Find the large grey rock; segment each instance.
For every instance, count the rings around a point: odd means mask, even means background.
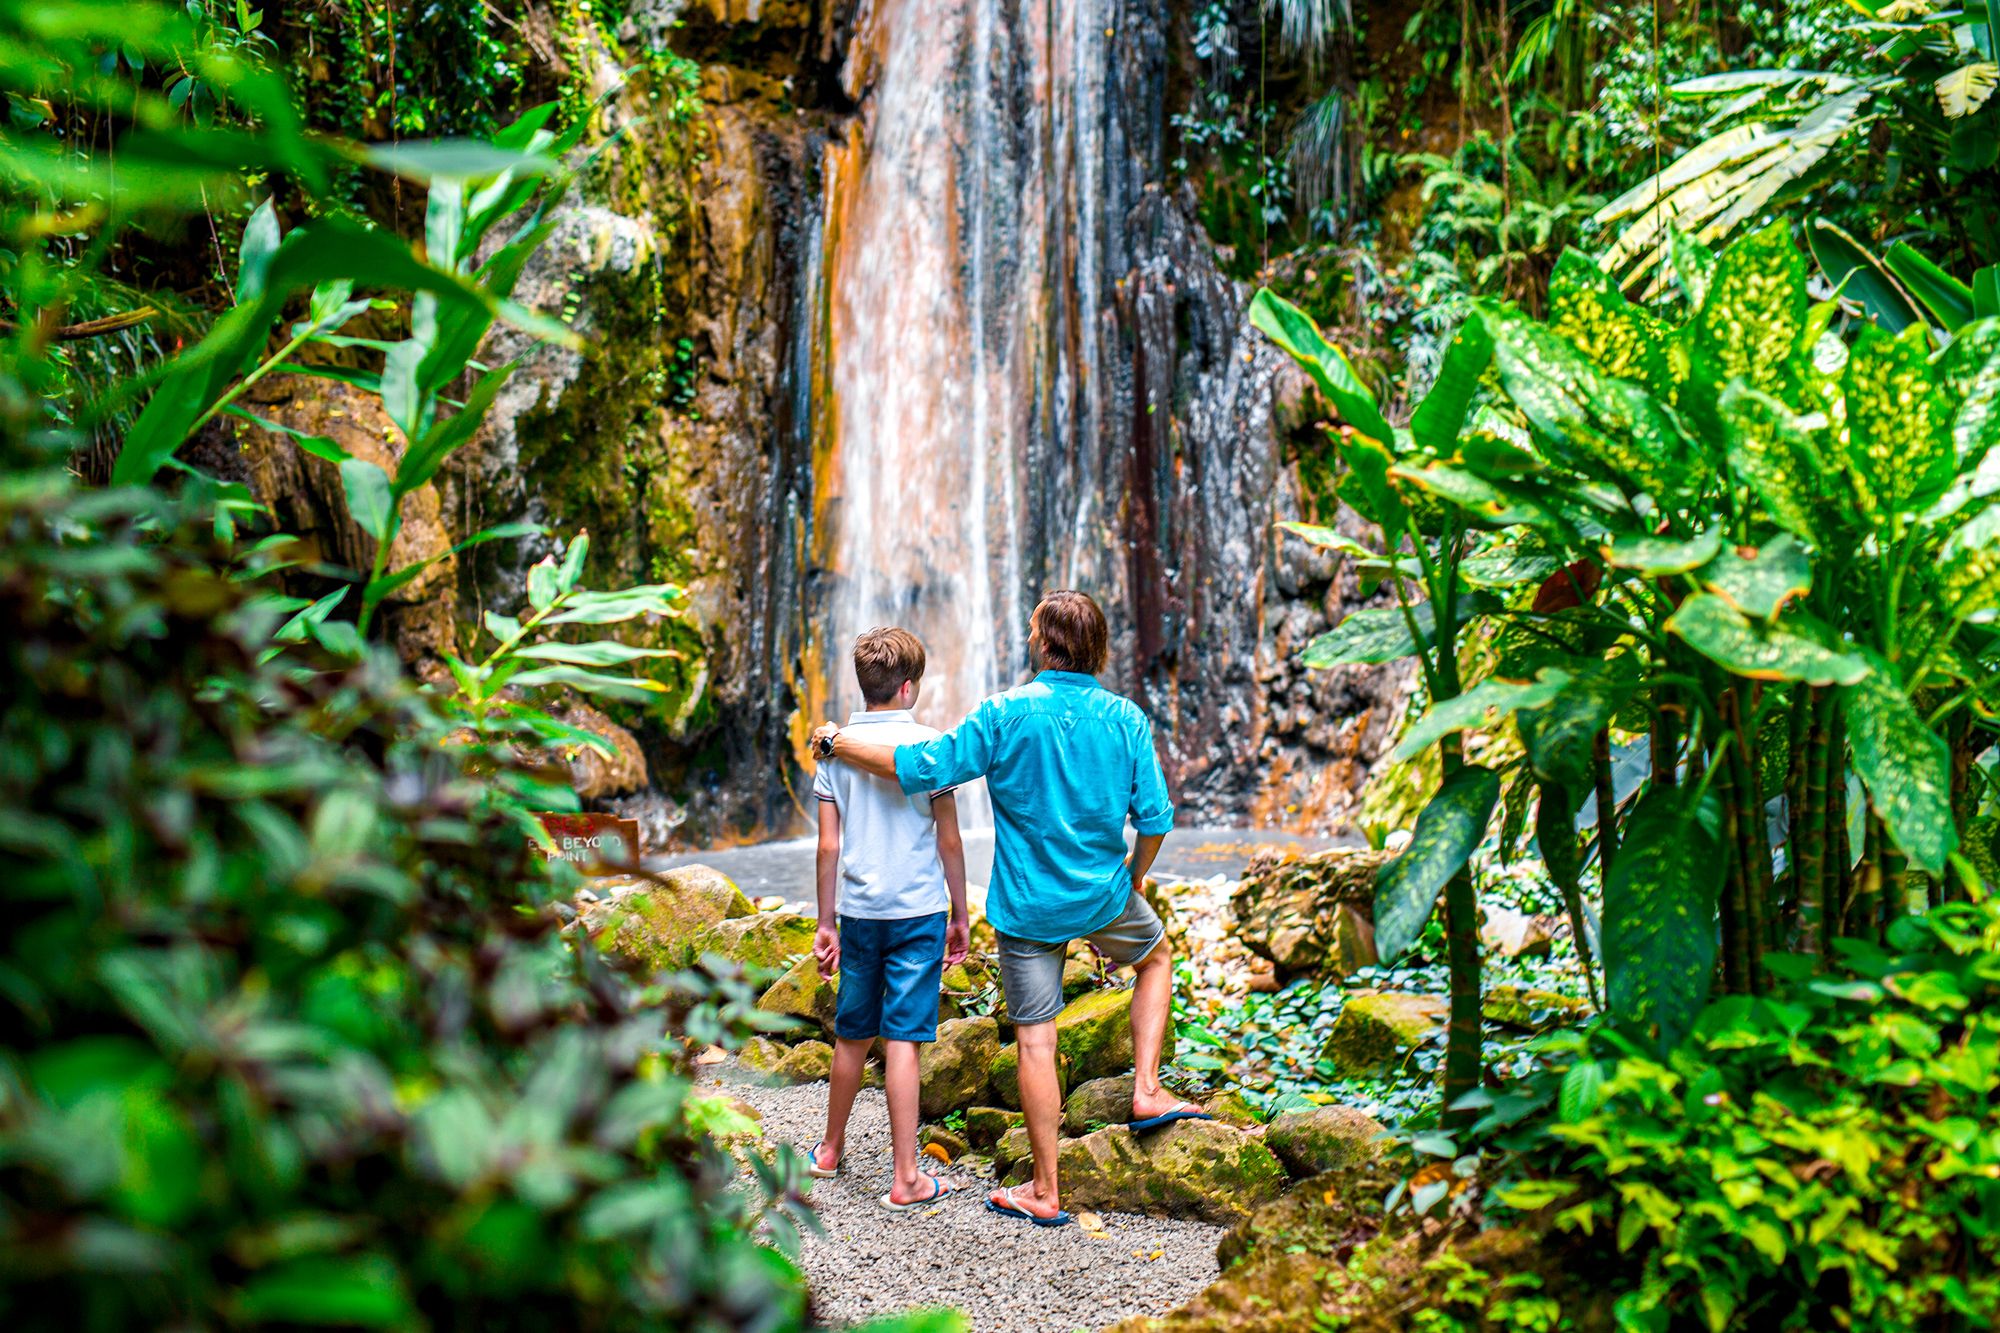
[[[1335,849],[1301,858],[1259,853],[1231,898],[1237,936],[1251,952],[1272,962],[1280,982],[1302,975],[1341,977],[1378,962],[1372,914],[1375,879],[1391,853],[1359,849]]]
[[[1107,1126],[1125,1123],[1130,1119],[1135,1080],[1132,1073],[1086,1081],[1070,1092],[1064,1104],[1063,1129],[1070,1135],[1083,1135]]]

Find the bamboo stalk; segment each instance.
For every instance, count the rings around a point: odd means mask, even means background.
[[[1737,741],[1728,756],[1732,771],[1744,912],[1742,926],[1745,935],[1746,987],[1750,993],[1762,993],[1762,956],[1767,944],[1766,927],[1771,874],[1763,795],[1756,760],[1755,741],[1748,720],[1755,712],[1746,706],[1742,681],[1735,681],[1724,696],[1728,724],[1735,730]]]
[[[1825,841],[1827,853],[1823,893],[1825,915],[1821,945],[1823,959],[1832,961],[1832,940],[1847,930],[1849,869],[1852,863],[1847,826],[1845,739],[1844,715],[1837,706],[1832,709],[1826,767],[1828,836]]]
[[[1711,787],[1721,805],[1723,824],[1723,843],[1726,867],[1718,903],[1722,958],[1723,989],[1726,993],[1741,994],[1749,991],[1750,968],[1746,929],[1748,913],[1745,885],[1746,868],[1742,850],[1736,768],[1728,755],[1711,755],[1709,762],[1715,773]],[[1735,738],[1726,730],[1717,740],[1720,745],[1732,745]]]
[[[1802,835],[1806,820],[1808,741],[1814,707],[1814,690],[1802,684],[1794,686],[1788,713],[1787,758],[1785,778],[1787,867],[1786,872],[1786,901],[1776,925],[1776,944],[1782,948],[1803,933],[1802,923],[1807,883],[1801,865]]]
[[[1829,936],[1826,872],[1829,831],[1828,753],[1831,741],[1833,697],[1824,687],[1811,690],[1809,698],[1810,719],[1804,763],[1802,808],[1793,819],[1793,857],[1797,874],[1799,945],[1808,953],[1818,953]]]

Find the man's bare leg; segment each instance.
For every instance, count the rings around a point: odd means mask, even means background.
[[[822,1169],[832,1169],[838,1164],[844,1152],[844,1138],[852,1107],[861,1085],[864,1065],[872,1044],[872,1039],[855,1040],[837,1037],[829,1080],[827,1128],[815,1162]]]
[[[890,1193],[891,1200],[899,1204],[920,1201],[931,1197],[933,1186],[919,1173],[916,1141],[919,1107],[920,1086],[918,1046],[912,1041],[886,1040],[885,1045],[885,1080],[891,1129],[894,1178]]]
[[[1134,1046],[1134,1075],[1133,1120],[1164,1114],[1181,1104],[1181,1100],[1164,1090],[1158,1078],[1167,1025],[1171,1020],[1173,969],[1171,950],[1164,938],[1135,966],[1136,978],[1131,1009],[1131,1024]]]
[[[1043,1218],[1052,1217],[1060,1211],[1057,1166],[1062,1100],[1056,1061],[1057,1048],[1054,1022],[1048,1022],[1017,1028],[1016,1035],[1019,1051],[1019,1084],[1032,1155],[1034,1175],[1031,1184],[1014,1188],[1008,1197],[997,1189],[988,1197],[998,1205],[1018,1207]]]

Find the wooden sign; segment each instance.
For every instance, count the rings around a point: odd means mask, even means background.
[[[642,853],[637,820],[599,813],[544,813],[537,816],[556,847],[549,859],[561,859],[574,863],[583,874],[604,876],[630,873]]]

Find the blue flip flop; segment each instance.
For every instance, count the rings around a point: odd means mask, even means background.
[[[1178,1108],[1165,1113],[1129,1122],[1126,1127],[1133,1133],[1141,1133],[1160,1128],[1172,1123],[1187,1120],[1212,1120],[1212,1115],[1183,1101]]]
[[[1052,1228],[1070,1224],[1074,1219],[1068,1211],[1059,1210],[1055,1215],[1045,1218],[1018,1207],[1006,1207],[995,1203],[989,1197],[985,1202],[987,1210],[1006,1216],[1027,1220],[1037,1227]],[[1003,1197],[1012,1200],[1012,1186],[1002,1190]]]

